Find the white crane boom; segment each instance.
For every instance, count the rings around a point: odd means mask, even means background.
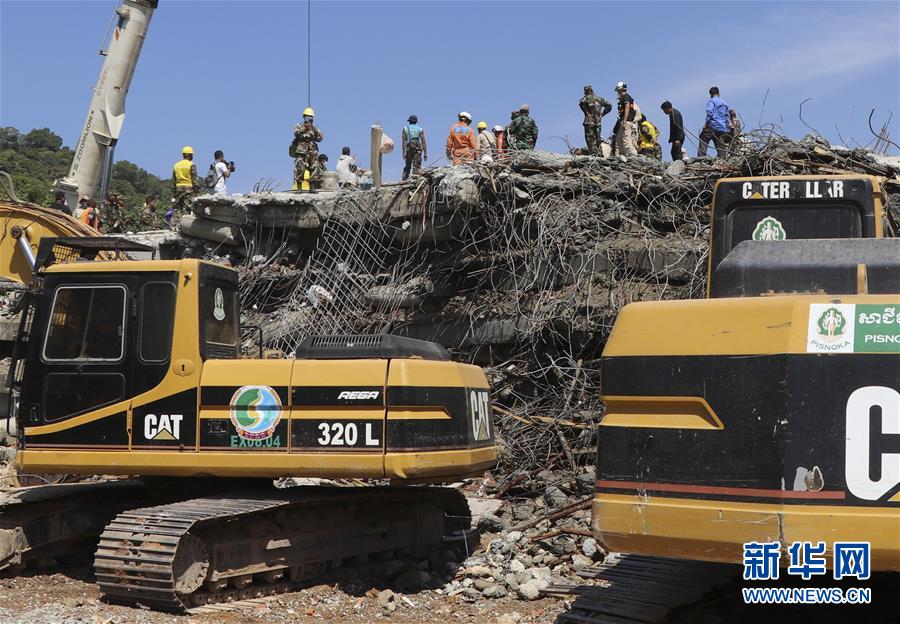
[[[158,5],[158,0],[125,0],[116,9],[116,24],[106,52],[104,62],[94,90],[86,120],[67,176],[57,181],[54,186],[54,191],[63,191],[66,195],[66,203],[74,209],[80,196],[96,197],[99,186],[101,200],[105,198],[112,167],[114,149],[119,137],[125,117],[125,100],[152,16]]]

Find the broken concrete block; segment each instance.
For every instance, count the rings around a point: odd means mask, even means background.
[[[228,245],[237,247],[243,244],[243,239],[239,228],[233,225],[194,216],[187,214],[182,216],[179,226],[180,233],[189,237],[198,238]]]

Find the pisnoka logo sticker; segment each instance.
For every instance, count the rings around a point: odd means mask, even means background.
[[[900,353],[900,305],[880,303],[870,304],[810,304],[807,341],[807,352],[828,353]]]
[[[810,304],[807,343],[807,352],[833,353],[842,352],[854,352],[854,325],[853,321],[855,312],[853,304]]]
[[[282,403],[276,391],[270,387],[253,385],[240,387],[232,397],[230,404],[230,418],[240,438],[247,440],[263,440],[271,437],[282,417]]]
[[[766,216],[757,223],[752,234],[752,239],[757,241],[766,240],[784,240],[788,238],[786,232],[780,221],[774,217],[770,216]]]

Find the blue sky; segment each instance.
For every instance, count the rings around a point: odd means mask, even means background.
[[[320,150],[330,156],[332,169],[342,145],[348,145],[367,167],[370,125],[379,121],[396,140],[408,114],[416,112],[429,140],[431,163],[442,164],[446,132],[462,108],[491,125],[508,122],[510,111],[527,102],[540,128],[539,149],[565,151],[565,136],[575,145],[584,144],[578,102],[585,82],[611,101],[615,82],[625,80],[637,102],[668,138],[668,128],[658,104],[669,98],[696,134],[701,126],[708,87],[715,84],[749,127],[776,122],[792,137],[808,133],[798,116],[800,102],[808,97],[803,119],[831,141],[865,145],[872,139],[866,120],[872,107],[877,128],[894,112],[890,135],[900,144],[900,2],[670,2],[454,1],[352,2],[319,0],[312,3],[312,103],[325,138]],[[287,153],[292,129],[306,103],[306,1],[160,0],[129,92],[125,124],[116,154],[167,178],[183,144],[191,144],[198,153],[198,169],[205,171],[214,149],[222,149],[239,167],[229,182],[230,192],[247,192],[260,178],[275,178],[283,189],[290,185],[292,162]],[[71,146],[78,138],[102,60],[97,51],[117,1],[0,0],[0,124],[20,128],[51,127]],[[398,179],[402,166],[399,150],[385,157],[385,179]]]

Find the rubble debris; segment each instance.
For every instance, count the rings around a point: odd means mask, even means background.
[[[310,194],[271,193],[196,198],[193,211],[219,233],[226,224],[236,245],[224,245],[218,233],[197,240],[192,219],[182,229],[190,252],[228,258],[239,267],[245,323],[266,326],[266,346],[290,354],[304,336],[315,333],[387,332],[440,342],[458,359],[486,366],[492,383],[495,415],[503,450],[495,494],[514,495],[526,489],[537,469],[574,471],[595,461],[595,428],[603,412],[598,389],[598,358],[619,309],[631,301],[698,297],[704,295],[709,208],[715,181],[726,176],[863,173],[886,176],[890,211],[900,223],[900,164],[861,149],[838,148],[813,135],[795,142],[765,128],[745,134],[731,159],[698,158],[671,164],[640,156],[625,160],[525,151],[492,163],[423,170],[423,175],[378,189]]]

